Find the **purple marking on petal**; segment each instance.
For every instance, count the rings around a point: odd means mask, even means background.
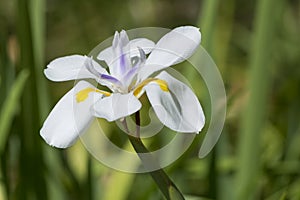
[[[122,73],[126,72],[126,60],[125,62],[126,57],[125,59],[125,54],[122,52],[120,59],[120,68]]]
[[[139,68],[140,67],[135,67],[131,69],[123,76],[123,77],[122,79],[124,83],[124,84],[128,86],[130,83],[131,85],[131,83],[134,78],[135,77],[137,76],[137,72]]]
[[[126,74],[124,77],[125,80],[132,78],[133,75],[135,75],[138,69],[138,67],[133,67],[135,68],[130,69]]]
[[[120,84],[121,86],[121,82],[116,78],[112,76],[104,74],[101,74],[100,77],[102,79],[104,79],[112,83],[116,84]]]

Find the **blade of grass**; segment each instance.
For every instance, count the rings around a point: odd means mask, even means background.
[[[41,123],[45,119],[49,112],[50,108],[50,103],[48,90],[43,72],[44,64],[45,34],[45,14],[46,4],[45,0],[29,0],[29,17],[31,25],[32,40],[34,59],[35,73],[35,77],[38,83],[36,86],[39,110],[40,112],[40,117]]]
[[[47,175],[46,174],[47,182],[47,189],[49,192],[49,199],[62,200],[67,198],[68,191],[65,189],[64,184],[69,181],[68,178],[67,174],[64,167],[61,163],[61,161],[59,157],[59,151],[55,149],[51,148],[44,148],[45,150],[43,156],[44,154],[45,160],[45,165],[48,166]]]
[[[2,170],[0,170],[0,199],[7,199],[6,186],[4,181],[3,180]]]
[[[218,12],[217,13],[218,8],[219,0],[206,0],[204,1],[203,1],[200,18],[198,19],[199,21],[200,26],[201,30],[203,36],[202,45],[209,53],[212,53],[213,34],[212,33],[214,32],[215,22]]]
[[[40,117],[41,115],[38,104],[38,93],[37,88],[40,83],[38,81],[36,77],[37,76],[35,68],[35,59],[32,30],[31,28],[32,24],[30,17],[31,16],[30,9],[30,1],[18,0],[15,5],[16,7],[18,40],[20,49],[20,59],[18,65],[19,69],[26,69],[30,71],[30,78],[26,83],[22,97],[21,116],[20,115],[19,126],[17,131],[17,136],[20,142],[20,163],[23,163],[19,167],[19,177],[15,195],[21,199],[43,199],[47,200],[48,198],[46,182],[43,151],[41,145],[41,140],[39,136],[40,123]],[[34,168],[34,174],[32,173]]]
[[[214,30],[215,20],[217,16],[218,12],[218,6],[219,0],[204,0],[202,4],[201,11],[199,15],[198,22],[198,26],[200,27],[201,35],[202,35],[201,44],[205,49],[207,52],[212,53],[213,34]],[[186,67],[187,76],[189,80],[194,80],[195,75],[195,71],[188,67]]]
[[[212,41],[214,49],[215,61],[224,77],[229,77],[225,75],[230,70],[226,70],[226,68],[228,57],[231,37],[232,35],[234,22],[235,6],[235,0],[227,0],[229,1],[224,1],[220,2],[220,9],[216,25],[216,30],[214,31],[215,39]]]
[[[254,38],[252,50],[250,53],[250,66],[248,87],[250,92],[247,106],[245,110],[241,126],[238,151],[238,169],[236,177],[236,187],[233,187],[235,192],[234,199],[255,199],[255,195],[257,191],[258,178],[261,170],[260,161],[260,144],[262,129],[263,128],[266,115],[266,105],[268,94],[270,80],[271,80],[269,67],[271,63],[270,60],[272,49],[272,40],[275,30],[276,9],[280,3],[275,3],[271,0],[262,0],[257,2],[257,13],[254,26],[255,28]]]
[[[21,71],[16,80],[12,86],[9,93],[4,102],[1,109],[0,116],[0,152],[2,152],[6,139],[8,135],[11,124],[13,119],[20,100],[21,95],[27,79],[29,75],[29,71],[25,69],[25,70]]]
[[[4,31],[0,31],[0,89],[2,96],[1,94],[0,101],[0,105],[2,105],[5,99],[5,97],[8,93],[8,89],[10,88],[12,84],[15,79],[15,72],[14,63],[10,60],[7,49],[10,48],[16,50],[16,47],[10,44],[9,40],[13,38],[14,36],[9,37],[9,35],[8,31]],[[7,30],[7,25],[5,26],[0,26],[0,30]]]
[[[218,6],[219,0],[204,0],[202,4],[201,11],[199,15],[198,24],[200,28],[201,34],[202,35],[201,44],[204,47],[207,52],[211,54],[212,52],[213,35],[215,22],[218,12]],[[187,77],[190,80],[194,80],[195,75],[195,71],[192,69],[188,67],[186,67]]]

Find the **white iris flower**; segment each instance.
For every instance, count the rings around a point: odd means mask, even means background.
[[[95,117],[113,121],[126,117],[140,110],[142,105],[139,99],[145,92],[159,120],[166,126],[175,131],[189,133],[198,133],[203,127],[205,122],[205,118],[200,104],[196,96],[190,88],[164,71],[154,77],[150,77],[151,74],[183,61],[190,57],[194,52],[200,43],[201,39],[201,34],[198,28],[190,26],[183,26],[174,29],[162,37],[156,44],[149,40],[144,38],[139,38],[129,41],[128,37],[125,31],[115,33],[112,46],[104,50],[98,55],[97,59],[105,61],[109,67],[109,72],[90,57],[78,55],[74,55],[58,58],[52,61],[47,67],[44,72],[47,78],[53,81],[64,81],[82,79],[94,79],[100,84],[109,88],[109,92],[100,90],[86,81],[81,80],[65,95],[60,100],[55,106],[41,128],[40,133],[47,143],[58,148],[65,148],[73,144],[82,132],[83,133]]]

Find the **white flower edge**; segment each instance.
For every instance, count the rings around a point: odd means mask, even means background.
[[[190,88],[170,75],[166,72],[161,72],[156,78],[166,81],[168,85],[169,92],[162,91],[160,87],[156,84],[150,84],[144,87],[149,100],[157,116],[162,123],[169,128],[175,131],[181,132],[192,133],[199,133],[202,129],[205,123],[205,117],[201,106],[196,96]]]
[[[190,57],[195,51],[199,45],[201,41],[201,34],[199,28],[192,26],[183,26],[175,28],[168,33],[163,36],[157,43],[148,57],[145,64],[145,67],[142,68],[139,73],[139,80],[144,80],[145,79],[155,72],[166,68],[172,65],[178,64],[178,63],[182,62]]]
[[[94,92],[90,92],[86,100],[79,103],[76,99],[76,94],[81,91],[87,88],[96,88],[89,83],[85,81],[80,81],[68,92],[62,97],[54,107],[48,116],[43,125],[40,131],[41,137],[50,145],[59,148],[65,148],[71,146],[77,139],[82,132],[87,128],[94,117],[90,111],[92,104],[102,98],[102,94]]]
[[[97,80],[98,77],[96,76],[88,70],[87,65],[91,61],[94,68],[97,73],[102,74],[107,74],[107,71],[96,62],[89,57],[81,55],[70,55],[68,56],[60,57],[55,59],[48,64],[46,69],[44,71],[45,76],[50,80],[53,81],[57,82],[73,80],[82,79],[92,78]]]

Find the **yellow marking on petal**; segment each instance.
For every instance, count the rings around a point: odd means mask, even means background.
[[[167,92],[169,92],[169,90],[167,82],[163,80],[156,78],[149,78],[143,81],[139,84],[136,87],[133,92],[134,95],[139,98],[142,95],[144,86],[145,86],[151,83],[155,83],[159,85],[161,90]]]
[[[80,91],[76,94],[76,99],[77,103],[79,103],[85,101],[87,99],[90,92],[95,92],[100,93],[106,96],[110,96],[111,94],[111,93],[97,89],[98,88],[86,88]]]
[[[169,92],[169,89],[166,81],[160,79],[156,79],[158,80],[153,81],[159,85],[161,90],[167,92]]]

